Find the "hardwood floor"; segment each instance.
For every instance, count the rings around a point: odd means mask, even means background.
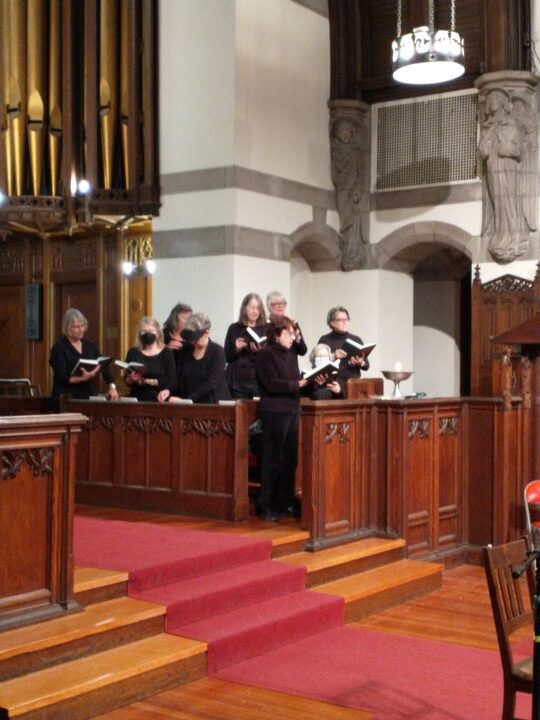
[[[266,690],[206,678],[99,716],[99,720],[251,720],[347,720],[369,720],[370,714]],[[477,566],[465,565],[444,572],[442,589],[368,617],[354,625],[382,631],[468,645],[496,650],[497,644],[483,569]],[[81,507],[76,512],[113,519],[167,523],[171,525],[211,531],[222,531],[261,535],[278,539],[300,530],[293,520],[271,527],[255,518],[237,527],[224,523],[110,509]]]

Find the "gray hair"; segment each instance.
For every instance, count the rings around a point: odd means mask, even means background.
[[[188,317],[185,326],[185,330],[196,332],[201,330],[206,331],[211,328],[211,322],[209,318],[206,314],[202,313],[194,313]]]
[[[156,333],[158,347],[162,347],[164,343],[163,332],[161,326],[159,322],[156,318],[148,316],[144,316],[140,320],[137,333],[136,340],[137,345],[141,348],[143,347],[140,338],[140,333],[142,329],[143,325],[149,325],[153,327]]]
[[[331,349],[329,345],[322,343],[318,343],[320,344],[315,345],[311,352],[309,356],[309,361],[311,365],[314,365],[314,360],[316,356],[320,353],[320,351],[324,349],[328,354],[329,360],[333,360],[333,355]]]
[[[73,322],[81,322],[84,326],[86,332],[88,327],[88,323],[87,319],[81,311],[75,308],[69,308],[65,313],[62,319],[61,326],[61,330],[63,335],[67,335],[68,330]]]
[[[328,326],[331,327],[331,323],[334,319],[336,314],[339,312],[345,313],[350,320],[350,316],[348,311],[345,307],[341,306],[337,306],[333,307],[328,311],[326,321]]]
[[[267,308],[270,313],[272,304],[278,301],[282,301],[287,302],[285,296],[281,292],[277,291],[272,291],[267,295],[266,302]]]

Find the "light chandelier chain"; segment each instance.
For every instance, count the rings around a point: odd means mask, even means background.
[[[451,32],[455,32],[455,0],[451,0],[450,13],[451,13],[450,24],[450,28]]]
[[[428,24],[429,30],[432,34],[434,31],[435,24],[434,21],[434,0],[429,0],[428,7]]]
[[[396,35],[398,38],[401,37],[402,23],[402,1],[398,0],[397,5],[397,30]]]

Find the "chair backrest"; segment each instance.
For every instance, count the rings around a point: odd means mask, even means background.
[[[533,480],[527,484],[524,490],[524,505],[525,511],[527,532],[531,535],[533,526],[540,528],[540,480]]]
[[[498,641],[504,672],[510,674],[514,663],[511,644],[513,634],[522,628],[527,627],[533,630],[533,620],[532,599],[534,592],[535,583],[533,562],[527,567],[526,577],[512,578],[512,571],[527,560],[528,542],[523,539],[494,547],[490,546],[484,548],[484,565]]]
[[[26,378],[0,378],[0,395],[4,395],[24,397],[29,397],[39,395],[39,387],[31,383],[30,379]]]

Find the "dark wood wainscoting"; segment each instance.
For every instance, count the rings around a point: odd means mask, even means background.
[[[76,461],[76,494],[78,502],[194,515],[240,521],[249,517],[248,486],[248,429],[255,416],[257,405],[253,402],[239,402],[234,405],[185,405],[146,403],[103,403],[70,400],[65,405],[67,411],[87,414],[89,421],[81,436]]]

